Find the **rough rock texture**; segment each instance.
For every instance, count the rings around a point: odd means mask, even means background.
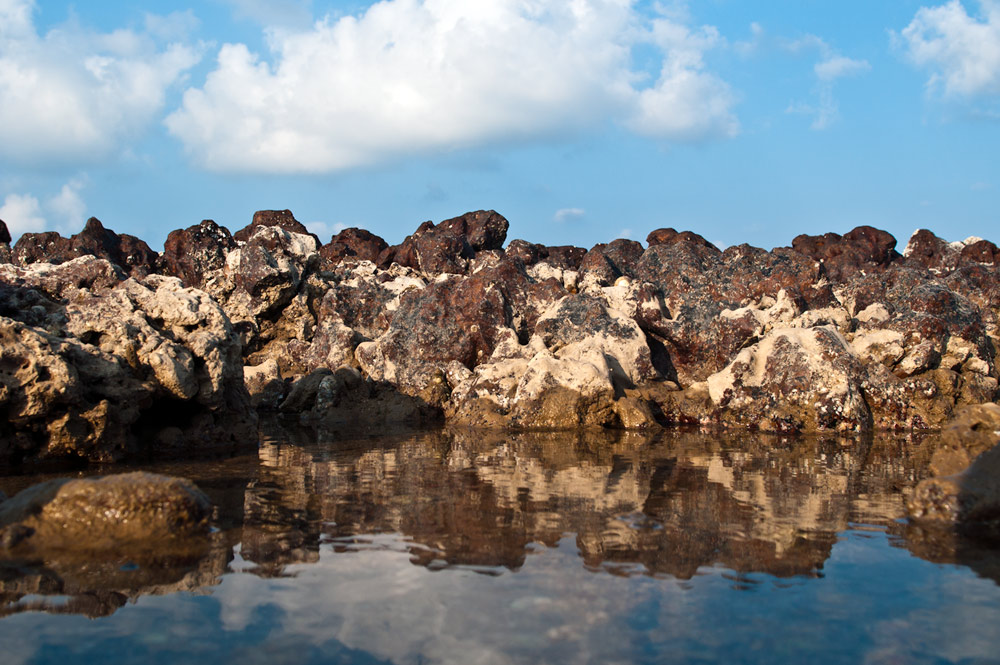
[[[168,235],[164,245],[164,250],[158,262],[157,271],[163,274],[178,277],[186,286],[203,289],[207,280],[226,267],[226,256],[238,245],[226,228],[218,225],[212,220],[204,220],[198,225],[173,231]]]
[[[192,483],[184,479],[143,472],[135,472],[96,478],[56,479],[35,485],[0,503],[0,548],[20,550],[78,550],[99,551],[140,546],[144,548],[163,547],[164,541],[206,533],[212,508],[210,500]]]
[[[416,231],[399,245],[386,248],[379,256],[376,261],[380,268],[388,268],[394,263],[420,271],[429,278],[442,273],[465,274],[477,252],[500,249],[504,242],[509,224],[506,219],[494,211],[477,211],[443,221],[436,226],[430,221],[421,224]]]
[[[222,384],[247,384],[256,408],[296,412],[310,419],[342,419],[348,408],[382,419],[395,409],[426,420],[442,413],[465,424],[526,428],[579,426],[652,427],[675,423],[798,431],[937,428],[963,407],[1000,398],[996,357],[1000,341],[1000,273],[995,245],[979,238],[951,244],[924,230],[915,234],[901,257],[891,234],[866,226],[846,233],[796,237],[790,248],[763,249],[741,244],[721,251],[695,232],[658,229],[649,234],[647,247],[625,238],[591,248],[549,247],[516,239],[503,249],[509,224],[495,211],[479,211],[421,226],[394,247],[362,229],[346,229],[324,246],[287,211],[260,211],[236,236],[210,221],[170,234],[155,270],[179,278],[170,289],[200,288],[199,311],[216,302],[231,334]],[[223,395],[203,373],[217,373],[187,329],[150,315],[137,293],[162,290],[164,276],[137,277],[140,264],[121,257],[122,240],[95,222],[73,239],[40,234],[23,239],[22,253],[47,251],[60,266],[38,263],[30,271],[0,262],[0,312],[20,344],[43,344],[33,336],[49,335],[61,344],[54,356],[95,351],[142,386],[117,423],[105,419],[119,441],[129,441],[148,402],[161,396],[200,413],[217,414]],[[108,396],[94,394],[55,409],[89,425],[79,431],[92,432],[102,420],[91,412]],[[37,421],[20,419],[10,432],[33,432],[17,449],[47,450]],[[107,260],[73,258],[77,252],[106,255]],[[358,384],[339,380],[355,372],[364,380]]]
[[[3,220],[0,220],[0,244],[9,245],[12,239],[10,234],[8,228]]]
[[[319,251],[321,257],[325,264],[332,265],[346,259],[361,261],[376,261],[381,253],[388,248],[387,243],[380,237],[360,228],[347,228],[332,237],[329,243],[322,246]]]
[[[830,280],[839,282],[847,280],[858,272],[878,270],[901,258],[895,250],[896,239],[887,232],[868,226],[859,226],[843,236],[835,233],[828,233],[821,236],[800,235],[794,239],[792,245],[793,249],[822,263],[823,272]]]
[[[69,238],[63,238],[56,232],[24,233],[13,248],[13,261],[23,266],[37,262],[62,263],[81,256],[93,256],[106,259],[133,276],[141,278],[153,271],[158,258],[157,253],[150,249],[144,241],[127,234],[118,234],[104,227],[100,221],[91,217],[81,232]]]
[[[1000,526],[1000,407],[993,402],[964,408],[942,430],[938,446],[931,459],[930,470],[933,477],[922,481],[916,488],[906,504],[910,515],[916,521],[949,525],[958,524],[992,523]]]
[[[119,282],[121,276],[106,260],[84,256],[62,265],[38,264],[25,268],[0,266],[0,412],[4,413],[0,429],[0,461],[7,463],[26,459],[76,457],[97,461],[111,461],[132,453],[158,452],[227,447],[246,441],[255,423],[242,377],[241,346],[224,312],[205,292],[184,288],[177,279],[152,274],[140,282],[132,278]]]
[[[258,229],[262,227],[275,227],[283,229],[291,233],[310,235],[306,227],[294,217],[291,211],[287,210],[262,210],[254,213],[251,224],[237,231],[233,236],[238,243],[246,242],[257,233]],[[319,247],[319,238],[313,235],[313,237]]]

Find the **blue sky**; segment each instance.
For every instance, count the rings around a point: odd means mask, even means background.
[[[973,235],[1000,240],[1000,0],[705,0],[687,3],[616,0],[391,0],[379,3],[294,0],[210,0],[199,3],[0,0],[0,216],[14,233],[45,230],[74,234],[91,215],[160,249],[168,231],[211,218],[235,231],[259,208],[288,208],[324,240],[344,226],[362,226],[396,243],[427,218],[436,221],[474,209],[494,208],[511,220],[510,238],[588,246],[623,236],[640,240],[659,226],[694,230],[721,246],[745,242],[768,248],[788,244],[799,233],[843,232],[863,223],[890,230],[903,246],[913,229],[928,228],[951,241]]]

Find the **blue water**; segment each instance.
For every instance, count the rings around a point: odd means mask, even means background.
[[[902,493],[920,476],[921,442],[727,440],[695,434],[660,437],[511,437],[428,435],[348,442],[321,433],[313,438],[271,435],[256,458],[155,468],[192,475],[219,505],[219,531],[203,560],[150,573],[149,564],[111,557],[89,573],[80,562],[52,561],[46,575],[31,567],[19,582],[9,563],[3,571],[5,617],[0,620],[0,661],[7,665],[69,662],[408,663],[1000,663],[1000,551],[988,543],[914,529],[902,517]],[[0,489],[16,489],[30,479],[6,478]],[[143,583],[129,586],[128,575],[145,575]]]

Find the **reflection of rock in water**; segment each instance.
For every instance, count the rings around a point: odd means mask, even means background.
[[[128,602],[146,595],[160,595],[183,591],[198,591],[218,584],[232,557],[232,548],[220,534],[191,541],[168,552],[113,553],[105,557],[70,552],[50,553],[45,560],[7,559],[0,560],[0,617],[27,611],[41,611],[64,614],[79,614],[94,617],[110,615]]]
[[[995,533],[982,533],[971,536],[963,533],[959,530],[932,525],[924,525],[907,522],[900,522],[891,529],[898,545],[905,548],[918,557],[937,564],[954,564],[968,567],[981,577],[991,579],[1000,585],[1000,536]]]
[[[574,533],[586,566],[624,574],[637,569],[688,578],[703,566],[720,564],[738,571],[814,576],[823,567],[838,533],[854,521],[886,525],[903,515],[899,488],[910,485],[916,476],[907,458],[914,446],[903,440],[796,439],[792,442],[748,436],[719,438],[673,432],[651,435],[630,433],[514,434],[465,431],[415,436],[377,443],[340,441],[325,446],[272,438],[260,447],[260,480],[246,490],[243,556],[270,574],[279,574],[282,564],[315,560],[321,540],[333,541],[335,550],[350,550],[350,536],[397,531],[413,542],[414,564],[520,568],[532,542],[554,545],[565,533]]]

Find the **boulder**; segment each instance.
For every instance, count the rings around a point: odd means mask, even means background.
[[[689,231],[678,232],[672,228],[660,228],[649,233],[646,239],[648,246],[661,245],[671,245],[680,242],[687,242],[702,246],[707,249],[719,252],[718,248],[699,234]]]
[[[463,274],[468,271],[470,261],[477,252],[501,249],[509,226],[507,220],[494,211],[477,211],[443,221],[436,226],[429,221],[422,224],[399,245],[386,248],[375,261],[380,268],[388,268],[394,263],[421,271],[428,278],[442,273]]]
[[[158,271],[163,274],[180,278],[186,287],[203,288],[207,280],[216,275],[226,267],[226,259],[229,252],[236,248],[237,243],[226,228],[218,225],[212,220],[203,220],[200,224],[183,229],[175,230],[169,233],[164,245],[164,251],[157,264]]]
[[[321,244],[317,236],[310,234],[306,227],[294,217],[291,211],[287,210],[263,210],[255,212],[249,225],[237,231],[233,236],[234,240],[238,243],[243,243],[249,241],[261,227],[276,227],[295,234],[310,235],[316,242],[317,248]]]
[[[835,233],[828,233],[821,236],[800,235],[794,239],[792,245],[793,249],[821,263],[823,268],[823,274],[833,281],[842,282],[859,272],[875,270],[882,268],[901,258],[895,250],[896,240],[890,233],[868,226],[859,226],[842,236]]]
[[[9,245],[12,239],[10,234],[8,228],[3,220],[0,220],[0,244],[4,244]]]
[[[946,275],[964,265],[979,264],[995,265],[1000,253],[994,243],[973,236],[962,241],[947,242],[928,230],[922,229],[915,232],[909,240],[903,254],[906,264],[918,269],[925,269],[937,275]]]
[[[123,548],[138,547],[149,549],[160,547],[171,540],[207,534],[212,510],[211,502],[194,484],[185,479],[143,472],[134,472],[102,477],[51,480],[28,488],[0,504],[0,548],[19,550],[44,550],[119,551]]]
[[[381,253],[387,249],[388,245],[382,238],[363,229],[355,228],[348,228],[331,237],[330,242],[320,247],[319,253],[325,267],[333,265],[347,259],[358,261],[376,261]]]
[[[918,522],[947,526],[975,526],[983,524],[1000,525],[1000,406],[994,403],[963,408],[943,429],[930,465],[931,477],[920,482],[906,502],[910,518]]]

